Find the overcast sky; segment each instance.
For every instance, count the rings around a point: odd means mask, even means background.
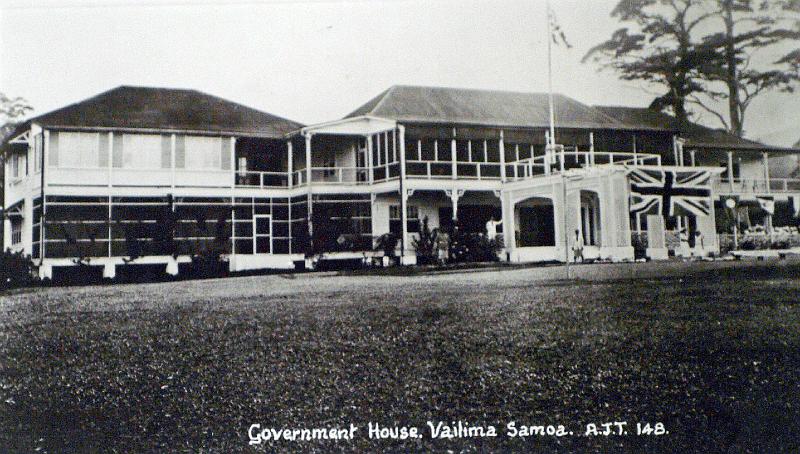
[[[197,89],[307,124],[340,118],[391,85],[406,84],[532,91],[547,91],[545,0],[504,0],[244,1],[38,1],[7,1],[0,13],[0,90],[11,96],[24,96],[40,114],[123,84]],[[647,105],[653,97],[639,83],[619,81],[613,73],[600,73],[596,66],[579,63],[583,54],[620,25],[608,15],[617,0],[552,0],[556,14],[573,47],[554,49],[554,89],[587,104]],[[788,146],[800,137],[800,95],[774,94],[757,101],[748,112],[747,135]],[[708,115],[703,120],[716,127]]]

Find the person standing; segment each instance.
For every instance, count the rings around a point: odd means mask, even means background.
[[[704,238],[702,233],[699,230],[695,232],[695,236],[694,255],[699,259],[703,259],[705,254],[704,247]]]
[[[681,256],[684,260],[691,257],[691,251],[689,243],[689,239],[688,230],[684,227],[679,231],[680,253]]]
[[[497,226],[502,224],[502,220],[496,222],[493,215],[485,225],[487,238],[490,240],[494,240],[497,235]]]
[[[580,229],[575,229],[575,243],[573,247],[574,257],[574,261],[576,264],[580,258],[580,263],[584,263],[584,240]]]

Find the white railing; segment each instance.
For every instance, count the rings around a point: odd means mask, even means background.
[[[714,179],[714,189],[716,193],[731,194],[759,194],[800,192],[800,179],[792,178],[772,178],[768,180],[761,178],[735,178],[730,180],[723,174]]]
[[[288,172],[283,172],[265,171],[261,172],[251,171],[236,171],[236,187],[243,187],[266,188],[282,188],[289,187],[289,176]]]
[[[312,183],[341,184],[365,184],[369,183],[369,168],[365,167],[311,167],[311,179]]]
[[[409,178],[419,178],[431,180],[438,179],[455,179],[488,180],[500,180],[502,163],[496,162],[434,161],[421,160],[406,160],[406,176]]]

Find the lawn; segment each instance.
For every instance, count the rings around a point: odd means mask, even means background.
[[[261,276],[151,284],[33,289],[0,295],[0,452],[131,451],[251,452],[268,451],[485,451],[788,452],[800,450],[800,282],[799,264],[716,263],[674,264],[589,265],[572,267],[579,279],[563,280],[564,267],[524,268],[404,276],[311,274]],[[249,447],[248,428],[255,423],[274,428],[360,427],[352,441],[278,441]],[[431,439],[426,421],[497,426],[498,438]],[[367,436],[367,423],[418,427],[424,438],[376,441]],[[530,425],[564,425],[572,436],[507,437],[505,426],[509,421]],[[627,421],[628,436],[583,436],[587,423]],[[667,434],[634,436],[636,422],[663,423]]]

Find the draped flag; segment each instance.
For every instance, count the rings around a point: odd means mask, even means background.
[[[789,197],[792,202],[794,217],[796,218],[800,218],[800,195],[790,195]]]
[[[757,196],[756,198],[758,202],[761,209],[765,211],[770,215],[774,214],[775,207],[774,196]]]
[[[556,19],[555,14],[548,1],[547,10],[548,17],[550,28],[550,38],[555,45],[558,46],[562,44],[568,49],[572,48],[571,44],[567,41],[566,36],[563,30],[558,23]]]
[[[665,218],[680,215],[709,216],[712,210],[711,193],[711,175],[709,171],[687,170],[668,170],[635,168],[630,172],[631,202],[630,211],[634,213],[650,212],[655,206]]]

